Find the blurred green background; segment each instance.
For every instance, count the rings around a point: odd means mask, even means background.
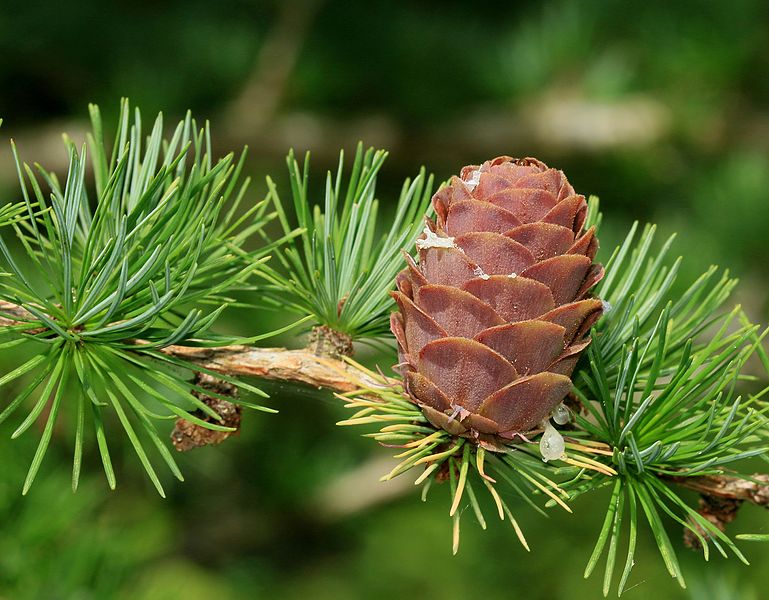
[[[249,144],[254,201],[264,196],[263,176],[269,173],[285,186],[283,158],[289,147],[312,151],[316,179],[335,163],[340,147],[352,151],[357,140],[392,151],[380,183],[380,200],[393,202],[401,182],[424,164],[442,180],[464,165],[500,155],[534,156],[565,170],[577,191],[602,197],[604,257],[635,219],[658,222],[663,236],[678,231],[677,252],[685,256],[684,279],[694,277],[712,263],[730,267],[742,280],[737,299],[756,321],[769,321],[769,240],[769,11],[764,0],[515,3],[500,7],[448,0],[417,3],[322,1],[191,0],[163,2],[75,0],[69,3],[4,0],[0,6],[0,135],[16,138],[22,158],[61,171],[67,164],[59,133],[66,130],[77,140],[86,129],[87,102],[97,102],[114,119],[121,95],[142,108],[146,121],[161,109],[173,121],[188,109],[212,122],[215,146],[223,153]],[[115,446],[119,480],[118,492],[109,493],[97,463],[91,460],[81,491],[72,496],[69,484],[71,440],[61,431],[28,498],[20,498],[21,483],[34,450],[34,436],[11,443],[4,426],[0,459],[0,599],[320,598],[599,598],[600,580],[582,580],[582,571],[600,526],[606,498],[598,494],[576,501],[573,516],[555,513],[546,521],[522,506],[519,514],[533,553],[521,550],[509,525],[495,523],[484,533],[467,513],[460,554],[451,558],[448,490],[437,489],[424,505],[405,483],[377,484],[378,475],[388,471],[388,451],[333,425],[345,412],[327,393],[272,385],[278,416],[248,414],[241,435],[218,448],[197,450],[179,458],[187,483],[164,481],[170,498],[162,501],[148,485],[130,448]],[[626,598],[763,599],[769,594],[769,547],[745,543],[752,567],[713,558],[709,566],[679,543],[690,589],[684,593],[667,575],[651,541],[645,536]],[[224,330],[265,331],[278,322],[276,315],[233,312],[220,323]],[[1,202],[18,199],[7,145],[0,155]],[[766,513],[747,507],[732,526],[732,531],[767,531]],[[395,354],[367,355],[367,361],[389,367]]]

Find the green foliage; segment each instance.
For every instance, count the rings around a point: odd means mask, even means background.
[[[607,264],[607,274],[595,292],[612,306],[595,327],[585,366],[575,378],[575,389],[586,411],[576,418],[577,425],[596,441],[604,442],[614,450],[611,462],[617,477],[594,476],[571,487],[574,496],[607,485],[613,489],[604,524],[585,572],[587,577],[594,569],[608,542],[603,594],[610,590],[621,537],[627,535],[627,552],[618,588],[620,595],[627,584],[633,565],[640,514],[647,521],[669,573],[685,588],[684,577],[662,520],[663,514],[682,525],[700,541],[707,560],[711,543],[724,557],[728,551],[747,562],[730,538],[688,505],[672,483],[672,478],[729,473],[750,480],[750,476],[732,470],[740,460],[768,454],[766,406],[759,401],[763,392],[744,398],[738,394],[741,370],[750,356],[758,350],[761,355],[759,327],[750,324],[739,307],[725,313],[722,308],[736,282],[712,267],[673,300],[670,296],[681,260],[669,260],[670,239],[655,257],[650,254],[655,227],[646,227],[636,242],[636,225]]]
[[[325,197],[322,206],[311,202],[309,187],[309,154],[301,168],[291,152],[287,158],[294,212],[301,235],[281,253],[276,253],[283,270],[264,269],[270,281],[268,296],[277,307],[303,315],[310,313],[316,323],[350,335],[355,340],[389,336],[389,316],[394,304],[389,295],[402,262],[398,250],[410,248],[423,226],[423,216],[428,210],[434,180],[422,169],[417,177],[404,183],[389,230],[381,235],[377,227],[379,203],[375,195],[376,178],[387,156],[386,151],[370,149],[364,152],[359,143],[350,173],[345,182],[344,153],[340,154],[339,166],[335,178],[329,171],[325,183]],[[286,237],[294,230],[274,182],[268,178],[270,194]]]
[[[66,493],[68,476],[65,465],[58,457],[52,458],[56,470],[36,483],[36,493],[23,497],[18,494],[17,485],[26,472],[24,455],[34,441],[22,439],[13,444],[4,444],[0,451],[3,469],[0,479],[0,520],[3,524],[4,535],[0,541],[0,598],[115,598],[128,586],[134,571],[145,563],[158,560],[168,551],[174,538],[166,511],[142,502],[141,492],[134,496],[128,490],[116,500],[119,510],[111,514],[102,488],[94,478],[84,480],[77,494]]]
[[[86,148],[78,151],[70,141],[66,142],[70,160],[65,186],[39,165],[21,164],[14,149],[27,218],[11,224],[31,270],[21,268],[5,240],[0,237],[0,250],[9,275],[0,281],[0,299],[21,306],[29,314],[21,325],[3,330],[12,337],[2,347],[34,348],[37,353],[0,379],[3,387],[29,373],[32,381],[14,396],[0,415],[2,423],[39,390],[31,411],[12,434],[19,437],[47,411],[43,432],[23,488],[26,494],[40,467],[60,412],[69,412],[76,433],[72,485],[77,488],[85,439],[85,421],[91,421],[109,485],[114,488],[115,478],[104,429],[104,409],[114,411],[159,493],[164,493],[141,438],[152,443],[174,474],[182,478],[172,456],[159,437],[153,421],[178,416],[213,429],[223,429],[219,424],[207,424],[190,413],[196,409],[218,420],[218,415],[190,393],[189,364],[159,352],[170,344],[219,345],[240,341],[207,332],[226,305],[233,303],[232,292],[254,289],[250,281],[273,247],[294,233],[254,250],[245,250],[246,242],[272,219],[266,199],[238,213],[249,180],[238,183],[245,156],[235,161],[233,154],[213,163],[208,127],[200,129],[190,115],[176,127],[170,139],[164,139],[162,114],[158,116],[148,137],[143,139],[141,116],[137,110],[131,123],[128,102],[123,102],[112,153],[108,153],[98,108],[91,106],[92,133],[88,139],[95,182],[95,197],[90,195],[86,179]],[[258,389],[233,379],[233,384],[264,396]],[[47,199],[43,186],[51,190]]]
[[[26,212],[26,206],[22,203],[13,204],[12,202],[0,207],[0,227],[6,226],[18,220],[18,218]]]

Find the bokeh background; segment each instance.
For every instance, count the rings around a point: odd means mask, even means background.
[[[391,151],[379,188],[382,203],[392,202],[403,179],[425,164],[441,181],[464,165],[502,154],[538,157],[565,170],[577,191],[602,197],[604,253],[613,247],[634,220],[658,222],[662,237],[678,231],[677,252],[685,256],[683,279],[691,279],[713,263],[729,267],[742,281],[737,297],[755,321],[769,321],[769,10],[763,0],[608,2],[519,2],[496,6],[448,0],[416,3],[330,0],[219,0],[38,2],[3,0],[0,4],[0,137],[16,139],[23,158],[60,171],[67,165],[60,132],[83,137],[89,101],[114,120],[120,97],[127,95],[148,119],[161,109],[172,123],[188,109],[212,123],[215,145],[222,154],[249,144],[253,201],[263,197],[267,172],[285,186],[284,156],[289,147],[312,151],[316,179],[359,140]],[[111,494],[94,461],[78,494],[69,492],[70,440],[59,434],[29,497],[20,497],[21,483],[34,450],[34,436],[11,443],[9,425],[0,429],[0,599],[65,599],[396,598],[599,598],[600,579],[582,580],[582,571],[600,526],[606,498],[598,494],[576,501],[573,517],[555,513],[547,521],[521,506],[521,521],[533,550],[526,554],[507,524],[494,523],[483,533],[468,513],[459,556],[451,558],[448,490],[439,490],[423,505],[407,482],[378,484],[378,475],[387,471],[388,452],[333,424],[346,415],[335,399],[316,391],[271,385],[279,416],[248,415],[241,436],[217,448],[197,450],[179,458],[187,483],[164,482],[170,498],[161,501],[147,483],[130,448],[115,448],[120,487]],[[626,598],[760,599],[769,597],[769,548],[745,543],[752,567],[712,558],[709,565],[679,544],[690,587],[685,593],[667,575],[651,541],[645,536]],[[281,317],[253,312],[223,317],[222,328],[270,329]],[[18,199],[8,145],[0,153],[0,200]],[[768,531],[766,512],[744,508],[732,531]],[[364,357],[386,368],[395,361],[392,353]]]

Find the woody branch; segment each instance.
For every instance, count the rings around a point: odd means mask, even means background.
[[[381,387],[381,381],[375,381],[366,373],[339,359],[319,355],[308,349],[263,348],[241,345],[212,348],[202,348],[174,345],[161,349],[165,354],[186,360],[203,368],[231,376],[252,376],[266,379],[305,384],[340,393],[344,393],[367,387]],[[664,479],[709,497],[746,501],[769,508],[769,475],[758,474],[750,481],[727,475],[714,475],[685,477],[669,476]],[[0,300],[0,328],[18,326],[34,319],[23,307]],[[390,379],[391,384],[399,383],[394,379]]]

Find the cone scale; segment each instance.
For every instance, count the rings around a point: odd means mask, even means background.
[[[590,296],[590,290],[603,276],[603,267],[593,262],[598,245],[593,228],[583,229],[588,208],[584,196],[576,194],[563,173],[535,159],[500,157],[478,166],[467,166],[431,199],[437,220],[428,222],[423,235],[416,241],[418,261],[407,255],[407,267],[397,276],[397,291],[392,293],[400,311],[391,315],[391,328],[398,344],[400,368],[408,395],[435,426],[484,443],[507,440],[537,429],[571,390],[571,375],[580,355],[589,344],[589,327],[602,315],[602,301]]]

